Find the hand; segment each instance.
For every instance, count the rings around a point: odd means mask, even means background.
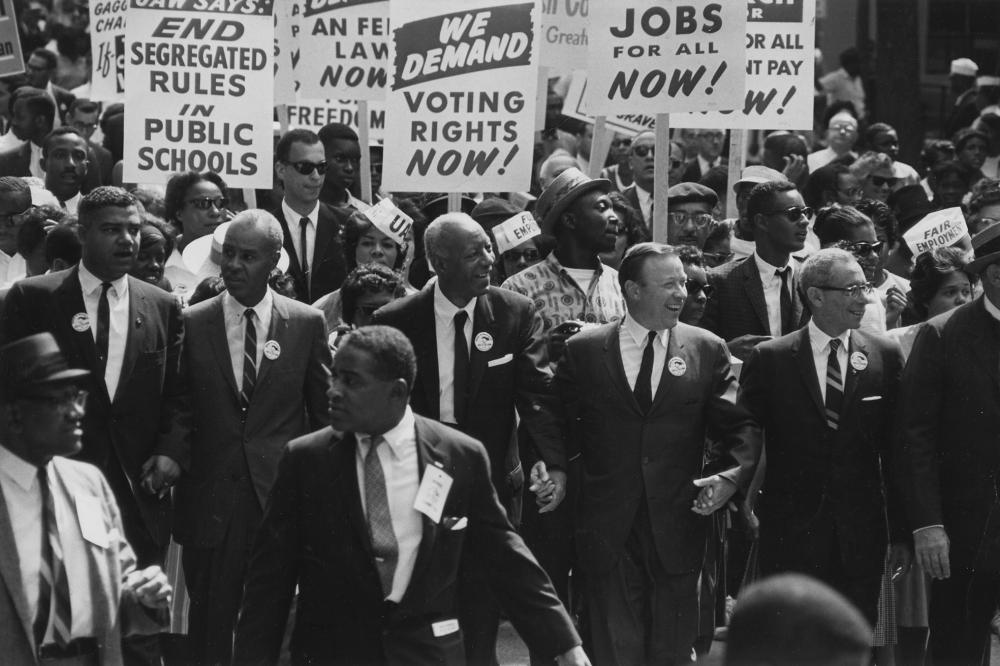
[[[701,489],[693,503],[692,511],[704,516],[710,515],[727,504],[737,490],[736,485],[717,474],[709,477],[693,480],[694,485]]]
[[[168,456],[160,455],[153,455],[143,464],[141,486],[147,493],[157,495],[162,499],[180,476],[181,472],[180,466]]]
[[[534,464],[531,470],[529,491],[534,492],[536,496],[536,503],[540,508],[539,513],[547,513],[555,510],[561,503],[565,497],[566,487],[566,473],[558,469],[548,471],[544,462],[540,460]]]
[[[913,553],[908,543],[893,543],[890,548],[889,561],[889,568],[892,581],[909,571],[912,565],[913,559]]]
[[[559,666],[591,666],[591,662],[581,646],[577,646],[556,657],[556,664]]]
[[[791,154],[783,158],[785,166],[782,172],[785,177],[792,183],[798,183],[799,179],[804,175],[807,170],[807,163],[805,157],[797,154]]]
[[[887,291],[885,309],[886,307],[886,324],[887,328],[897,328],[900,316],[907,303],[906,295],[897,287],[893,286]]]
[[[159,566],[154,565],[142,570],[136,570],[128,574],[124,582],[124,589],[133,594],[142,605],[154,609],[164,609],[169,607],[172,599],[172,589],[168,582],[166,575]]]
[[[750,334],[731,339],[727,344],[731,355],[741,360],[746,361],[754,347],[758,344],[765,341],[773,339],[773,336],[748,335]]]
[[[950,541],[943,527],[936,526],[922,529],[914,533],[914,542],[916,559],[926,573],[935,579],[945,579],[950,577],[950,564],[949,555]]]

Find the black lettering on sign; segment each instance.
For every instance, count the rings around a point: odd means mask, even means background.
[[[761,22],[798,23],[802,22],[804,13],[803,4],[805,0],[749,0],[748,9],[748,22]]]

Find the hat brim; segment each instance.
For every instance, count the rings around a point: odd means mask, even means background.
[[[189,272],[195,275],[199,281],[209,277],[221,276],[221,266],[212,259],[212,234],[208,234],[190,242],[182,253],[182,261]],[[280,251],[277,268],[286,273],[290,263],[290,258],[283,246]]]
[[[607,193],[614,189],[610,180],[598,177],[579,184],[572,188],[558,200],[542,220],[541,231],[550,236],[554,235],[555,224],[566,209],[579,197],[592,190],[598,189]]]
[[[35,391],[49,387],[70,384],[80,383],[81,381],[90,377],[92,373],[87,369],[70,368],[52,374],[42,379],[23,384],[19,386],[15,387],[15,393],[21,395],[32,395]]]
[[[994,263],[1000,262],[1000,251],[995,251],[975,259],[967,264],[965,270],[967,272],[977,274],[981,273],[985,268]]]

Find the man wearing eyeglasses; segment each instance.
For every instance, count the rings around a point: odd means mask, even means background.
[[[99,104],[90,100],[78,98],[71,104],[66,120],[66,125],[74,127],[87,143],[89,148],[96,160],[94,168],[100,173],[100,182],[106,184],[111,184],[114,164],[111,153],[96,141],[94,137],[99,125],[100,108]]]
[[[327,167],[323,187],[320,194],[320,201],[334,207],[345,207],[349,209],[362,211],[368,209],[368,205],[353,194],[360,191],[360,162],[361,156],[358,136],[354,130],[348,126],[340,123],[331,123],[320,129],[318,135],[323,145],[327,163]],[[373,192],[377,191],[373,182]]]
[[[697,156],[688,162],[681,178],[682,182],[698,182],[712,168],[716,166],[727,166],[727,160],[721,155],[725,146],[726,131],[717,129],[701,129],[696,132]]]
[[[756,510],[760,519],[760,573],[805,572],[831,585],[855,604],[873,626],[876,621],[881,582],[890,534],[895,545],[908,541],[894,486],[884,475],[890,467],[890,446],[903,357],[898,345],[887,338],[858,331],[872,287],[858,262],[847,251],[831,248],[814,253],[801,267],[799,281],[812,313],[810,323],[796,331],[754,348],[741,373],[739,402],[760,421],[767,445],[767,468]],[[893,547],[893,568],[909,566],[907,548]]]
[[[668,209],[667,243],[671,245],[685,245],[702,249],[706,239],[713,227],[712,211],[718,202],[718,197],[712,189],[700,184],[684,182],[673,186],[667,191]]]
[[[328,167],[326,152],[320,138],[313,132],[302,128],[288,131],[278,142],[275,152],[275,172],[283,184],[284,196],[278,210],[274,212],[282,227],[284,236],[284,247],[290,258],[289,272],[295,279],[297,299],[306,303],[312,303],[320,297],[339,288],[347,274],[342,238],[348,212],[319,201]]]
[[[747,202],[747,215],[754,225],[755,250],[751,256],[722,265],[709,271],[709,278],[716,291],[708,303],[702,325],[726,340],[732,354],[744,361],[753,347],[764,340],[796,330],[803,321],[803,305],[797,289],[797,271],[802,261],[791,255],[804,249],[812,210],[804,205],[802,197],[794,185],[786,180],[762,183],[754,187]]]
[[[17,240],[18,232],[23,222],[23,214],[32,207],[32,198],[29,186],[20,178],[3,175],[0,179],[0,288],[8,287],[14,282],[26,276],[26,261],[17,251]]]
[[[653,229],[653,203],[655,134],[650,131],[643,131],[634,138],[628,153],[628,157],[634,180],[633,184],[621,191],[633,208],[641,213],[648,229]],[[682,148],[678,143],[670,142],[670,169],[669,180],[672,185],[680,181],[680,174],[684,166]]]

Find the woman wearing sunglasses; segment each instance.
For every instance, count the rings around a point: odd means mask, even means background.
[[[901,181],[894,174],[892,158],[888,154],[870,151],[865,153],[849,167],[851,172],[860,184],[862,198],[872,199],[885,202]]]
[[[218,225],[229,220],[233,214],[228,210],[229,202],[226,184],[218,174],[210,172],[186,172],[173,175],[167,183],[164,201],[164,217],[175,229],[177,236],[176,246],[168,257],[164,273],[173,288],[174,293],[184,299],[192,294],[199,282],[196,276],[187,270],[182,258],[184,248],[198,238],[212,234]]]
[[[678,256],[682,263],[687,278],[685,286],[687,294],[683,308],[679,316],[679,321],[694,326],[699,326],[704,314],[707,303],[714,289],[708,282],[704,261],[701,251],[692,246],[679,246],[678,251]]]

